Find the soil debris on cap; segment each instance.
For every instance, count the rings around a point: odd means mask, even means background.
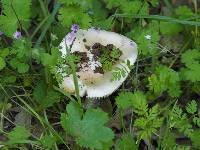
[[[80,52],[77,51],[73,52],[74,55],[80,57],[80,61],[83,63],[84,62],[88,62],[89,60],[89,59],[86,52]]]
[[[114,46],[112,45],[114,44],[110,44],[106,45],[106,47],[108,50],[112,50]]]
[[[95,68],[94,73],[97,73],[104,74],[104,72],[102,68],[103,67],[96,67],[96,70]]]
[[[95,43],[92,47],[92,49],[95,49],[100,50],[102,47],[103,46],[99,43]]]
[[[87,41],[84,37],[83,42],[87,42]]]
[[[84,45],[87,50],[90,50],[90,46],[86,45]]]

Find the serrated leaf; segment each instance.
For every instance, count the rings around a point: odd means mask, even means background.
[[[85,147],[100,149],[104,148],[103,147],[103,143],[106,143],[112,140],[114,136],[112,130],[104,126],[104,124],[108,121],[108,117],[107,114],[102,111],[98,109],[91,109],[87,110],[85,114],[82,113],[82,110],[78,104],[71,102],[71,103],[67,105],[67,114],[62,114],[61,117],[61,124],[64,129],[70,134],[75,137],[76,141],[80,146]]]
[[[24,63],[18,63],[17,70],[19,73],[24,73],[28,72],[29,69],[29,65]]]
[[[18,127],[15,127],[12,131],[8,133],[9,143],[14,143],[12,144],[17,143],[19,142],[19,144],[21,140],[27,140],[28,138],[29,136],[30,138],[30,133],[25,127],[21,126],[16,126]]]
[[[29,68],[28,64],[23,63],[18,60],[17,58],[14,58],[10,60],[9,64],[15,69],[18,69],[16,70],[20,73],[26,73],[27,72]]]
[[[188,50],[184,53],[182,54],[181,59],[182,64],[183,63],[188,67],[190,67],[194,64],[199,64],[199,61],[197,60],[200,60],[200,51],[196,49],[192,49],[194,50]]]
[[[0,16],[0,30],[4,32],[6,35],[11,36],[12,36],[15,31],[17,30],[18,24],[18,19],[22,25],[27,26],[27,24],[29,21],[30,14],[30,10],[31,0],[19,0],[21,1],[15,0],[2,0],[3,14],[4,12],[5,16]]]
[[[135,39],[138,45],[138,49],[141,54],[146,56],[146,55],[150,54],[151,55],[155,54],[158,48],[157,44],[160,38],[160,36],[158,30],[159,32],[159,26],[157,22],[151,22],[148,27],[144,28],[140,27],[135,27],[133,31],[132,29],[131,36],[134,40]],[[145,37],[147,36],[151,37],[148,39]]]
[[[175,35],[181,32],[183,29],[181,25],[168,22],[160,22],[160,30],[163,35],[172,35],[170,36]]]
[[[7,48],[3,48],[5,49],[1,49],[0,52],[0,57],[4,58],[9,55],[9,49]]]
[[[147,118],[141,117],[137,119],[135,119],[134,124],[135,127],[139,127],[140,128],[145,129],[145,128],[147,124],[147,120],[145,119]]]
[[[186,109],[189,114],[195,114],[195,113],[197,110],[197,104],[195,100],[192,100],[191,102],[187,104]]]
[[[8,36],[12,37],[14,32],[17,30],[17,18],[10,18],[6,16],[0,16],[0,30],[4,32],[4,34],[6,34]]]
[[[141,8],[142,4],[143,3],[139,0],[134,0],[136,1],[132,1],[124,3],[121,5],[121,9],[123,13],[137,14]]]
[[[181,57],[181,61],[185,64],[186,68],[182,68],[181,71],[181,73],[183,80],[188,80],[192,82],[199,81],[200,81],[200,75],[199,77],[200,71],[200,64],[199,62],[200,58],[200,54],[199,50],[194,49],[192,50],[188,50],[184,53],[183,53]]]
[[[193,145],[197,148],[199,148],[200,146],[200,139],[199,141],[200,137],[200,129],[197,130],[196,130],[192,133],[191,140]]]
[[[138,147],[135,141],[131,135],[129,134],[126,134],[122,135],[122,136],[116,143],[116,147],[114,147],[118,150],[138,150]]]
[[[30,41],[26,39],[22,38],[23,39],[15,40],[14,43],[13,48],[11,52],[11,54],[16,54],[16,56],[20,61],[21,63],[22,61],[25,62],[29,59],[31,58],[31,53],[30,53],[32,49],[31,50],[31,46],[32,46]]]
[[[138,114],[140,115],[145,114],[147,110],[147,106],[146,97],[142,92],[138,91],[137,91],[133,93],[129,92],[121,92],[116,99],[117,106],[120,108],[125,109],[131,106],[134,108],[133,111]]]
[[[1,56],[0,59],[0,70],[2,70],[6,65],[6,64],[3,58]]]
[[[173,149],[176,144],[175,142],[175,138],[174,135],[173,135],[170,133],[166,133],[162,141],[162,142],[161,146],[164,150],[165,148],[168,149],[166,148]]]
[[[186,19],[192,17],[194,15],[191,9],[192,8],[187,7],[189,6],[184,5],[183,6],[179,6],[175,11],[176,16],[181,19]]]
[[[119,93],[119,94],[116,98],[116,102],[118,107],[124,109],[125,109],[132,105],[132,101],[133,93],[129,92],[123,92]]]
[[[199,128],[200,126],[200,117],[194,117],[193,120],[194,124],[198,126]]]
[[[8,16],[16,17],[17,14],[18,19],[21,20],[27,21],[29,19],[30,15],[30,11],[31,1],[29,0],[19,0],[21,1],[13,0],[2,0],[3,10],[3,11],[7,17]]]
[[[170,113],[170,124],[171,124],[170,126],[175,128],[179,130],[179,132],[180,132],[187,136],[188,137],[190,137],[193,132],[192,126],[189,121],[185,113],[183,113],[183,110],[178,106],[174,106],[174,107]]]
[[[193,82],[200,81],[200,75],[199,77],[200,68],[200,64],[193,64],[193,65],[189,67],[191,68],[185,68],[181,69],[180,74],[181,72],[182,78],[183,80],[187,80]]]
[[[159,65],[156,69],[155,74],[152,74],[149,78],[149,87],[150,91],[151,91],[157,96],[161,94],[163,92],[167,90],[170,96],[174,97],[178,97],[180,94],[181,93],[180,88],[180,83],[179,74],[173,70],[168,68],[168,67]]]
[[[60,97],[61,97],[60,93],[57,92],[50,88],[48,88],[46,84],[42,81],[41,80],[35,88],[33,94],[34,98],[38,103],[39,105],[40,103],[40,107],[45,108],[52,106],[53,106],[53,104],[60,101]]]
[[[4,76],[3,81],[5,83],[14,83],[16,80],[16,76],[12,75],[6,75],[8,76]]]
[[[148,106],[147,103],[146,95],[144,95],[141,91],[138,91],[134,92],[134,94],[132,98],[132,105],[134,109],[132,110],[139,115],[144,115],[147,111]]]
[[[59,12],[60,12],[60,16],[59,14],[58,18],[63,26],[67,28],[68,28],[73,24],[75,23],[80,25],[83,28],[87,28],[89,27],[92,20],[91,19],[87,13],[83,13],[85,12],[79,7],[77,6],[73,6],[67,7],[69,6],[65,6],[61,8]]]
[[[59,52],[58,48],[54,48],[56,47],[52,48],[52,50],[51,54],[47,53],[41,53],[40,56],[42,58],[40,58],[43,65],[47,67],[51,67],[56,65],[59,57],[60,57],[60,50]]]
[[[51,149],[52,149],[54,144],[55,144],[56,141],[54,137],[49,135],[46,135],[44,136],[40,139],[41,144],[46,148]]]

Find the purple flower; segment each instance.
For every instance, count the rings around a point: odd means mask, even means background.
[[[16,39],[20,39],[22,37],[21,32],[17,31],[13,34],[13,37]]]
[[[0,38],[3,34],[4,33],[0,31]]]
[[[79,29],[79,25],[77,24],[73,24],[71,27],[71,29],[72,31],[77,32]]]
[[[67,42],[69,42],[71,44],[74,40],[76,36],[75,32],[73,31],[69,33],[68,34],[66,38]]]

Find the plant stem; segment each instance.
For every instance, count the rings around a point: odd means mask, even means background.
[[[42,10],[44,16],[46,17],[48,14],[47,8],[45,8],[45,5],[43,1],[42,0],[38,0],[40,4],[40,6]]]
[[[54,18],[59,9],[61,5],[58,3],[55,4],[55,5],[52,13],[48,19],[45,25],[44,29],[36,42],[36,43],[35,47],[39,47],[43,39],[46,34],[47,31],[54,20]]]
[[[33,38],[39,30],[43,25],[49,18],[51,16],[48,16],[44,18],[39,24],[34,31],[30,38],[31,38],[32,41]]]
[[[171,68],[180,56],[182,53],[188,46],[192,39],[189,39],[184,45],[181,49],[178,55],[177,54],[174,60],[173,60],[169,67],[170,68]]]
[[[76,72],[75,68],[72,66],[73,73],[72,73],[75,87],[75,90],[76,96],[78,100],[79,105],[81,106],[81,99],[79,93],[78,78],[77,80]]]

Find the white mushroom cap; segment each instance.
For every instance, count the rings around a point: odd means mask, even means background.
[[[70,45],[72,44],[71,50],[71,52],[79,51],[80,52],[88,52],[88,49],[84,46],[86,45],[91,46],[96,43],[100,43],[100,44],[105,46],[109,44],[112,44],[117,48],[122,51],[122,55],[120,56],[119,60],[113,67],[113,68],[118,67],[120,68],[125,67],[127,71],[126,76],[121,78],[120,80],[112,81],[111,82],[112,76],[112,71],[105,72],[104,74],[97,73],[93,73],[91,69],[83,71],[77,72],[77,74],[80,78],[78,80],[79,84],[82,88],[79,87],[80,96],[84,96],[85,94],[90,98],[98,98],[108,96],[114,92],[116,90],[117,90],[127,77],[130,71],[127,65],[122,62],[129,60],[130,61],[130,65],[133,65],[136,60],[137,56],[137,46],[135,42],[124,36],[113,32],[110,32],[102,30],[91,29],[85,30],[81,30],[81,29],[76,33],[75,34],[76,38],[73,43],[73,45],[71,40],[67,40],[69,39],[69,35],[70,33],[66,35],[66,36],[60,44],[61,49],[59,50],[61,51],[63,56],[66,56],[67,54],[66,48],[71,46]],[[60,87],[65,89],[67,92],[74,93],[74,84],[72,76],[70,75],[69,77],[65,77],[63,82],[60,86]]]
[[[62,84],[60,84],[61,89],[62,88],[67,92],[73,94],[75,94],[75,87],[73,79],[73,77],[71,74],[69,77],[65,77],[63,80]],[[83,84],[81,80],[78,80],[79,90],[79,94],[81,97],[85,95],[86,90],[84,85]]]

